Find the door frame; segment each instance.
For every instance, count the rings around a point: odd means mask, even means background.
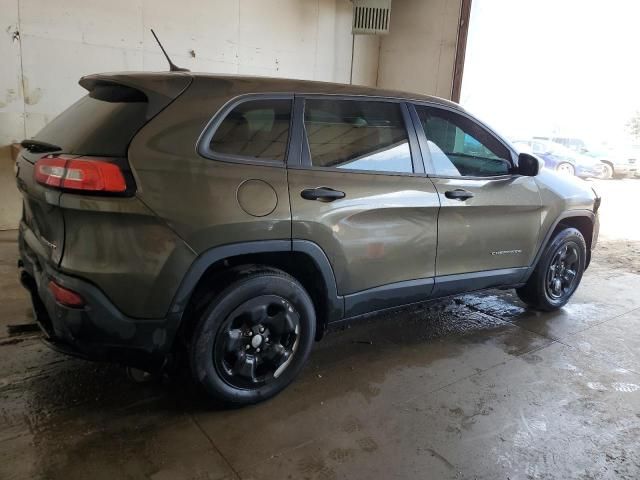
[[[516,173],[512,173],[505,175],[482,177],[484,176],[454,176],[440,175],[436,174],[428,145],[428,141],[417,112],[416,105],[447,111],[461,116],[488,132],[500,142],[508,151],[511,157],[509,160],[513,169],[518,167],[518,155],[511,145],[507,142],[496,132],[485,124],[476,119],[462,110],[433,102],[416,100],[416,101],[407,102],[407,107],[413,123],[425,169],[426,175],[431,178],[457,179],[458,178],[472,180],[490,180],[492,179],[501,180],[521,175]]]

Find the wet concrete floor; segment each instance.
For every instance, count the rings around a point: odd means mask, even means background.
[[[423,479],[640,478],[640,276],[594,261],[571,303],[559,313],[543,314],[526,310],[510,290],[468,295],[369,318],[340,331],[331,332],[315,349],[302,377],[276,398],[254,407],[225,411],[212,407],[184,380],[145,384],[129,383],[122,368],[70,359],[47,349],[32,332],[9,336],[6,326],[33,322],[25,293],[17,282],[15,232],[0,232],[0,479],[260,479],[419,478]]]

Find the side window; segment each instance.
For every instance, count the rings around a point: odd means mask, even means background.
[[[471,176],[484,177],[504,175],[510,173],[510,151],[492,135],[474,122],[461,115],[445,110],[417,105],[416,109],[427,139],[432,161],[437,175],[448,176]]]
[[[291,112],[291,100],[283,99],[266,99],[262,100],[250,100],[241,103],[231,110],[217,128],[211,140],[209,147],[212,152],[220,154],[231,155],[248,159],[272,160],[284,162],[286,154]]]
[[[308,99],[305,103],[304,122],[312,165],[316,166],[343,169],[407,173],[413,172],[409,143],[400,104],[391,102],[350,100],[316,99]]]
[[[547,148],[546,148],[545,144],[537,142],[533,142],[533,145],[532,150],[534,154],[543,154],[547,153],[549,149]]]

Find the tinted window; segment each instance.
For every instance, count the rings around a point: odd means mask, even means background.
[[[400,104],[387,102],[346,100],[310,99],[305,102],[305,126],[311,159],[314,166],[387,172],[413,172],[411,155]]]
[[[284,161],[286,153],[289,130],[291,110],[291,100],[250,100],[239,104],[228,114],[216,130],[210,144],[210,148],[213,152],[256,159]]]
[[[494,176],[508,174],[510,166],[510,151],[492,135],[475,123],[463,116],[452,112],[435,108],[416,106],[417,112],[426,135],[436,175],[451,176]]]
[[[116,85],[99,85],[63,112],[40,131],[34,138],[62,147],[64,153],[107,156],[126,156],[128,145],[137,131],[148,121],[147,114],[148,101],[144,94],[132,88]]]

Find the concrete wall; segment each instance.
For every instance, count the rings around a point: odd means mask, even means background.
[[[20,201],[14,186],[12,161],[8,145],[34,135],[50,120],[85,92],[76,82],[82,75],[104,71],[137,70],[165,70],[167,66],[148,28],[155,29],[175,63],[195,71],[250,74],[349,82],[351,66],[351,3],[347,0],[183,0],[178,2],[169,0],[64,0],[0,0],[0,151],[0,229],[16,227],[20,212]],[[378,37],[356,37],[353,82],[375,86],[379,45]]]
[[[97,72],[131,70],[166,70],[167,65],[149,30],[154,27],[175,63],[193,71],[250,74],[331,81],[348,83],[350,78],[352,37],[351,33],[352,3],[346,0],[126,0],[0,0],[0,156],[0,229],[16,228],[20,213],[20,199],[14,185],[13,166],[8,145],[34,135],[49,121],[85,92],[76,82],[83,75]],[[391,32],[387,37],[356,36],[352,83],[416,91],[449,97],[460,0],[393,0]]]
[[[459,19],[461,4],[461,0],[393,0],[391,17],[390,34],[382,38],[380,50],[378,78],[377,86],[439,96],[450,99],[452,87]]]

